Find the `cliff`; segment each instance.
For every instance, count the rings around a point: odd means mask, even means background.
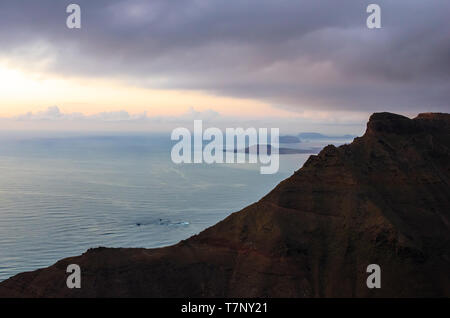
[[[170,247],[155,249],[122,249],[100,248],[92,249],[80,256],[64,259],[47,268],[20,274],[0,283],[0,297],[269,297],[418,297],[439,296],[450,297],[450,114],[423,113],[413,119],[389,113],[376,113],[370,117],[365,135],[355,139],[351,144],[338,147],[327,146],[317,155],[311,156],[305,165],[259,201],[230,216],[199,234]],[[82,272],[82,288],[71,290],[66,287],[66,266],[73,263],[80,265]],[[366,267],[370,264],[381,265],[381,289],[368,289]]]

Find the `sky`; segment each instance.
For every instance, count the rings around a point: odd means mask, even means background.
[[[52,0],[1,0],[0,5],[0,129],[63,129],[69,127],[76,129],[143,129],[169,123],[186,123],[193,118],[205,118],[224,125],[241,124],[278,125],[290,131],[324,130],[358,133],[372,112],[387,111],[412,116],[427,111],[446,112],[450,111],[450,0],[370,0],[276,0],[89,0],[56,1]],[[82,29],[67,29],[66,24],[66,8],[72,2],[81,6]],[[368,29],[366,6],[376,2],[381,8],[381,29]]]

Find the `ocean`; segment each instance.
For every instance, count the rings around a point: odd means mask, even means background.
[[[125,134],[59,135],[53,134],[40,136],[28,134],[2,133],[0,137],[0,282],[18,273],[49,266],[62,258],[78,255],[93,247],[136,247],[153,248],[171,245],[200,232],[231,214],[260,199],[284,179],[300,168],[309,155],[305,154],[281,155],[279,172],[272,175],[261,175],[258,164],[173,164],[169,154],[173,143],[169,134]]]

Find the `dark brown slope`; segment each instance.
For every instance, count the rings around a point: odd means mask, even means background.
[[[413,120],[391,113],[378,113],[371,116],[365,135],[356,139],[352,144],[339,147],[327,146],[316,156],[311,156],[302,168],[258,202],[230,216],[223,221],[199,234],[174,246],[160,249],[93,249],[80,256],[62,260],[48,268],[18,275],[0,284],[0,296],[63,297],[129,296],[146,297],[260,296],[313,297],[401,297],[450,296],[450,114],[422,114]],[[70,290],[65,286],[67,264],[78,263],[82,270],[82,289]],[[366,266],[373,263],[380,264],[382,272],[382,289],[370,290],[366,287]]]

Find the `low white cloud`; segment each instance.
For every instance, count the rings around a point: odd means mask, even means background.
[[[78,112],[72,113],[63,113],[58,106],[49,106],[45,111],[31,112],[8,118],[3,118],[4,120],[19,121],[57,121],[83,121],[112,122],[157,121],[173,122],[176,121],[190,121],[198,119],[209,120],[220,119],[221,115],[217,111],[210,109],[203,111],[198,111],[191,107],[189,109],[186,113],[178,116],[162,116],[148,117],[147,112],[132,114],[125,110],[106,112],[102,112],[91,115],[86,115]]]
[[[216,127],[223,129],[231,127],[280,128],[282,133],[298,133],[304,131],[316,131],[328,133],[339,133],[362,134],[369,114],[351,112],[347,113],[305,112],[292,117],[260,117],[226,116],[212,109],[200,110],[190,107],[184,114],[168,116],[149,116],[146,112],[133,114],[124,110],[98,113],[90,115],[79,113],[63,113],[58,106],[50,106],[46,110],[35,112],[30,112],[17,116],[6,118],[0,118],[0,130],[10,130],[93,131],[115,131],[119,132],[134,131],[153,131],[166,132],[178,127],[192,128],[194,120],[202,119],[205,127]]]
[[[51,106],[44,111],[34,112],[36,113],[30,112],[23,114],[19,115],[15,117],[11,118],[12,120],[25,121],[33,121],[35,120],[40,121],[57,120],[61,120],[61,119],[65,120],[70,119],[70,120],[77,119],[81,119],[85,117],[82,113],[74,113],[66,114],[62,114],[58,106]]]

